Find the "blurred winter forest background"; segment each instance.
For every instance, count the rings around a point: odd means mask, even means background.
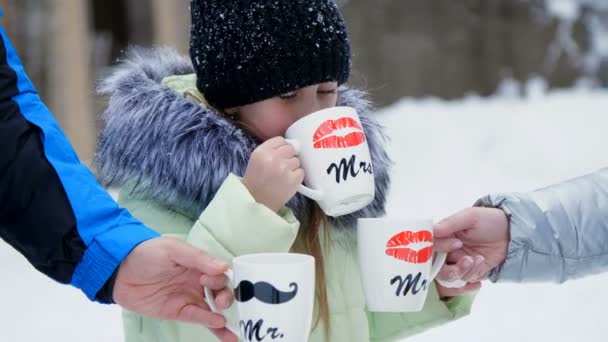
[[[353,43],[354,65],[351,82],[367,89],[380,109],[378,115],[393,141],[386,147],[395,161],[387,215],[441,218],[472,204],[480,196],[497,191],[527,191],[608,166],[608,0],[338,0],[346,19]],[[24,61],[27,71],[85,163],[93,157],[104,99],[95,96],[95,82],[128,45],[170,45],[187,55],[189,18],[188,0],[0,0],[4,16],[1,21]],[[549,284],[517,285],[484,283],[469,317],[414,337],[410,341],[499,341],[606,342],[606,332],[608,273],[559,285]],[[122,341],[120,311],[118,307],[90,304],[80,292],[66,286],[60,286],[34,270],[17,252],[0,241],[0,341]]]
[[[388,105],[403,97],[421,97],[434,96],[445,99],[459,98],[467,94],[491,95],[505,78],[521,81],[540,76],[553,88],[571,87],[581,82],[598,87],[608,87],[608,0],[338,0],[346,18],[353,42],[354,58],[352,83],[368,88],[379,107]],[[104,70],[121,56],[121,51],[131,44],[148,46],[158,44],[173,45],[187,54],[189,21],[188,0],[0,0],[4,13],[3,24],[16,46],[32,79],[73,142],[81,158],[89,160],[94,150],[97,125],[95,115],[102,103],[94,95],[94,82]]]

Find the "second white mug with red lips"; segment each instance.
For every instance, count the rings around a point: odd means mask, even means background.
[[[414,312],[419,311],[423,308],[430,285],[439,272],[446,259],[446,253],[433,253],[433,221],[424,219],[416,220],[380,218],[366,218],[358,220],[357,234],[358,242],[358,251],[361,274],[368,310],[372,312]]]
[[[295,147],[305,172],[305,185],[299,187],[298,192],[316,201],[324,212],[329,216],[342,216],[359,210],[372,203],[375,193],[375,185],[371,158],[364,131],[357,113],[354,108],[339,106],[326,109],[307,115],[290,126],[286,132],[287,141]]]

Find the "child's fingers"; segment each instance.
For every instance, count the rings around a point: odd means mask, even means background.
[[[278,156],[285,159],[294,157],[297,154],[295,149],[292,145],[288,144],[286,144],[279,146],[276,150],[277,156]]]
[[[301,167],[301,163],[300,159],[296,157],[292,157],[285,162],[289,171],[294,171],[300,168]]]
[[[275,149],[276,149],[287,144],[287,143],[283,137],[278,136],[269,139],[264,142],[259,146],[263,146],[264,148]]]
[[[228,279],[226,275],[222,274],[216,276],[212,276],[205,274],[201,276],[200,281],[201,285],[212,290],[220,290],[224,288],[225,288],[228,283]]]
[[[297,184],[301,184],[303,181],[305,177],[305,174],[303,169],[301,168],[299,168],[293,171],[291,176],[293,177],[292,179],[293,183]]]

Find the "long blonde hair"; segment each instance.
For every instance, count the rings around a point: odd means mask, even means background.
[[[313,329],[318,326],[319,322],[323,323],[325,338],[329,340],[330,325],[329,318],[329,307],[327,293],[324,257],[329,251],[329,239],[328,220],[326,215],[314,201],[307,199],[307,205],[304,205],[300,213],[301,226],[294,247],[294,251],[312,255],[315,259],[315,294],[317,310],[317,314]],[[321,243],[320,234],[323,233],[323,244]]]

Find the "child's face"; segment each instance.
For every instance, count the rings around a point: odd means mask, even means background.
[[[277,136],[284,136],[288,127],[301,118],[319,110],[337,106],[337,82],[328,82],[314,85],[262,101],[239,107],[227,109],[226,112],[238,114],[238,120],[247,131],[259,140],[264,141]]]

